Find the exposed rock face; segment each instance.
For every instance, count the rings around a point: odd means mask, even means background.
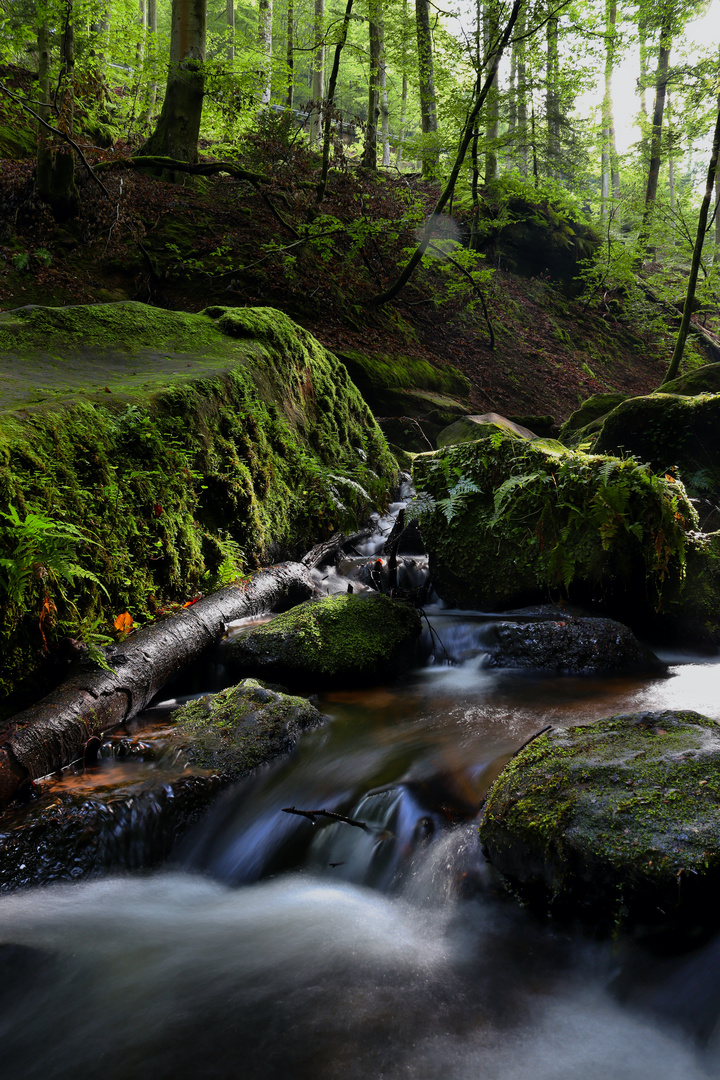
[[[210,770],[224,782],[235,781],[249,774],[253,769],[293,750],[302,732],[320,725],[326,718],[304,698],[291,696],[262,686],[258,681],[248,678],[237,685],[214,695],[188,703],[176,712],[177,730],[173,739],[173,746],[191,766]]]
[[[720,601],[720,581],[716,548],[696,538],[698,519],[681,483],[654,474],[634,461],[575,452],[541,441],[530,443],[496,427],[499,437],[451,447],[415,458],[414,469],[421,532],[430,556],[430,573],[438,594],[453,606],[495,611],[564,595],[578,603],[603,605],[605,612],[635,625],[640,618],[682,620],[695,637],[715,637]]]
[[[569,446],[576,446],[584,440],[590,438],[594,438],[601,427],[604,419],[611,411],[628,398],[627,394],[619,392],[595,394],[582,403],[578,409],[574,411],[561,427],[559,437],[562,442]]]
[[[230,669],[239,675],[252,674],[294,686],[320,687],[362,682],[378,682],[394,675],[401,664],[409,662],[415,642],[420,633],[420,617],[414,608],[377,593],[331,596],[309,601],[239,637],[225,648],[225,660]]]
[[[139,623],[169,604],[189,600],[199,587],[206,593],[248,569],[309,547],[324,531],[355,530],[375,506],[386,498],[397,480],[397,466],[374,419],[343,365],[308,333],[279,311],[214,306],[199,314],[173,312],[129,302],[52,309],[31,306],[0,315],[0,379],[2,383],[0,511],[38,509],[54,521],[75,523],[88,538],[68,560],[97,575],[109,597],[82,578],[65,591],[75,608],[50,588],[57,615],[40,626],[48,578],[33,577],[19,603],[0,604],[0,699],[38,664],[38,657],[66,635],[79,636],[77,611],[91,623],[102,613],[111,627],[117,614],[127,610]],[[1,522],[0,555],[11,559],[23,532]]]
[[[487,666],[494,667],[529,669],[559,673],[587,675],[592,674],[608,674],[635,671],[664,671],[667,667],[637,640],[629,628],[615,621],[601,618],[567,617],[556,620],[519,624],[510,622],[497,624],[494,628],[495,646]]]
[[[718,923],[717,890],[720,883],[720,845],[717,840],[720,817],[720,726],[695,712],[666,712],[611,717],[587,726],[554,730],[535,739],[508,764],[490,790],[479,834],[490,861],[521,893],[563,913],[617,921],[629,920],[650,925],[688,914],[711,923]]]

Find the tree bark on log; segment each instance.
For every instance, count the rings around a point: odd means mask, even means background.
[[[229,621],[273,611],[283,611],[310,597],[315,590],[308,568],[300,563],[283,563],[257,572],[249,582],[226,587],[168,618],[137,631],[124,642],[108,650],[107,659],[113,670],[93,669],[75,674],[43,700],[0,725],[0,806],[6,805],[24,784],[66,766],[81,756],[83,745],[92,737],[104,735],[145,708],[173,675],[220,639]]]

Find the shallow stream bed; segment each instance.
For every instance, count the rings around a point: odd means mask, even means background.
[[[439,662],[414,671],[402,684],[325,694],[318,705],[332,720],[303,736],[297,753],[223,795],[163,869],[12,893],[0,898],[0,1076],[22,1080],[174,1078],[377,1078],[517,1080],[687,1080],[720,1075],[716,1025],[720,1012],[717,945],[707,941],[693,954],[659,958],[641,944],[618,937],[598,942],[582,931],[537,919],[503,892],[479,851],[475,818],[488,785],[514,750],[540,727],[585,722],[615,713],[670,708],[694,709],[720,721],[717,659],[669,655],[670,677],[595,679],[533,676],[483,668],[484,618],[438,612],[432,619],[438,637],[462,662],[451,667]],[[133,763],[107,761],[96,775],[109,785],[117,768],[125,784]],[[292,809],[342,814],[347,821],[287,813]],[[435,638],[425,648],[444,658]],[[152,742],[152,726],[139,733]]]

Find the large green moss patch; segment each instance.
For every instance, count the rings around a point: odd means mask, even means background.
[[[21,520],[31,513],[55,526],[73,525],[88,539],[63,548],[74,565],[97,576],[108,594],[87,578],[63,579],[54,551],[38,546],[28,532],[0,518],[0,558],[26,563],[26,587],[19,601],[8,588],[7,563],[0,584],[0,689],[6,693],[67,635],[90,636],[111,631],[114,618],[127,610],[140,623],[173,602],[184,601],[268,560],[297,553],[339,527],[354,528],[388,495],[397,467],[369,410],[341,364],[309,334],[275,309],[212,308],[198,315],[164,311],[132,303],[54,309],[30,307],[0,317],[0,512],[15,507]]]

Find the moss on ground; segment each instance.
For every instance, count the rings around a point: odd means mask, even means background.
[[[508,764],[490,791],[479,833],[493,863],[516,884],[540,895],[560,910],[586,909],[619,920],[629,913],[642,921],[653,922],[688,904],[707,913],[715,908],[714,898],[720,879],[720,846],[716,840],[720,816],[720,730],[715,722],[694,712],[669,712],[614,717],[590,725],[553,731],[534,740]]]
[[[414,608],[378,593],[355,595],[344,594],[308,601],[241,636],[229,646],[227,664],[238,673],[254,672],[292,684],[317,687],[361,680],[378,682],[394,674],[401,660],[410,658],[413,646],[420,632],[420,617]]]
[[[0,512],[14,505],[22,519],[29,511],[52,523],[79,526],[88,541],[74,544],[75,563],[101,580],[108,596],[89,580],[61,581],[45,552],[23,544],[28,536],[0,519],[0,557],[26,563],[26,593],[17,603],[5,588],[0,611],[0,692],[7,694],[19,680],[32,673],[63,636],[107,632],[118,614],[127,611],[140,623],[173,602],[182,601],[281,555],[296,554],[335,529],[356,527],[388,495],[397,469],[383,436],[342,365],[310,335],[277,310],[215,307],[199,315],[164,311],[133,303],[67,308],[26,308],[0,316],[0,376],[4,407],[0,415]]]

